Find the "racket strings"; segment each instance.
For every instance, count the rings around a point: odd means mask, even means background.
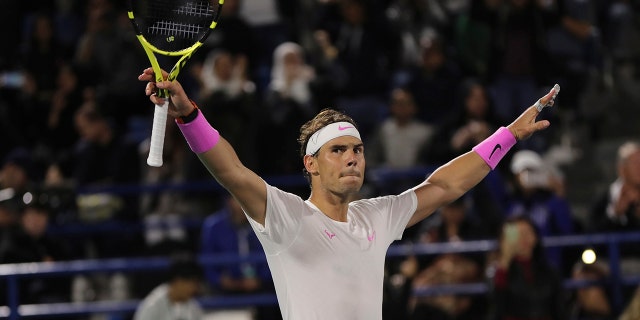
[[[208,2],[204,3],[205,2],[198,2],[196,3],[190,2],[173,11],[177,14],[180,14],[198,16],[211,17],[213,14],[213,10],[211,6],[210,6]]]
[[[148,34],[156,36],[178,36],[182,38],[188,39],[192,39],[199,35],[203,31],[203,27],[199,25],[179,23],[163,20],[165,21],[156,21],[153,25],[148,28]]]
[[[169,1],[153,0],[148,3],[143,20],[145,25],[142,29],[145,36],[150,43],[162,50],[171,51],[178,51],[189,47],[202,37],[210,29],[210,25],[217,15],[216,10],[219,10],[219,6],[213,6],[210,1]]]

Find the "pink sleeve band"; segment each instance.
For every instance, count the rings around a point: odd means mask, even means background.
[[[513,134],[505,127],[500,127],[495,133],[477,145],[472,150],[474,151],[490,166],[493,171],[500,161],[515,144],[517,141]]]
[[[195,119],[185,124],[179,123],[177,120],[176,122],[192,151],[198,154],[203,153],[209,150],[219,142],[220,136],[217,130],[210,125],[199,109],[197,109],[198,114]]]

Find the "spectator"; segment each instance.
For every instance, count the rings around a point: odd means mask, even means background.
[[[29,150],[21,147],[17,147],[9,152],[3,160],[2,167],[0,167],[0,235],[10,229],[17,221],[19,217],[19,213],[23,206],[22,195],[29,190],[36,186],[32,178],[34,173],[34,167]]]
[[[24,204],[21,211],[19,222],[16,226],[5,233],[0,241],[0,264],[7,263],[48,262],[67,260],[71,258],[70,248],[68,244],[59,239],[46,234],[53,213],[48,203],[49,195],[42,192],[30,191],[20,195],[21,199]],[[70,286],[67,278],[58,277],[54,279],[33,278],[21,281],[19,302],[24,303],[47,303],[68,301]]]
[[[71,64],[61,66],[56,77],[56,86],[53,93],[50,105],[49,104],[46,117],[46,134],[41,138],[43,143],[49,150],[50,154],[53,158],[66,156],[65,154],[70,153],[74,143],[78,140],[78,134],[74,127],[74,114],[82,104],[84,99],[84,89],[87,82],[82,76],[79,69]]]
[[[251,28],[251,32],[255,35],[255,48],[258,52],[256,56],[257,63],[263,66],[269,65],[269,56],[277,46],[294,38],[295,29],[289,20],[289,12],[293,13],[298,6],[297,1],[285,0],[257,0],[247,1],[245,0],[240,2],[238,15],[246,21]]]
[[[590,221],[591,223],[589,230],[594,231],[605,232],[612,231],[637,230],[640,225],[640,143],[633,141],[628,141],[619,146],[617,154],[617,177],[615,181],[610,184],[608,189],[603,195],[599,196],[597,201],[593,204]]]
[[[257,40],[254,31],[240,14],[240,10],[243,0],[224,0],[224,10],[221,10],[218,24],[225,27],[215,28],[210,35],[205,41],[202,48],[197,51],[192,58],[192,66],[195,61],[205,61],[210,52],[221,50],[228,52],[233,55],[241,55],[247,57],[248,63],[248,70],[253,70],[256,66],[251,64],[256,63],[259,55]]]
[[[318,107],[323,107],[335,105],[341,88],[345,87],[348,80],[346,71],[339,62],[338,57],[339,50],[332,41],[329,32],[325,30],[315,30],[310,37],[311,44],[309,47],[309,63],[315,69],[316,76],[312,84],[312,92],[314,96],[315,105]]]
[[[436,125],[460,111],[456,107],[454,100],[456,94],[456,89],[462,79],[462,75],[456,62],[448,57],[446,39],[434,31],[429,29],[420,36],[420,59],[417,64],[395,73],[392,87],[406,87],[413,95],[419,110],[418,118],[430,124]]]
[[[559,178],[552,172],[539,154],[530,150],[522,150],[515,153],[511,162],[511,171],[514,176],[514,190],[507,209],[507,217],[524,216],[528,217],[535,225],[542,237],[558,235],[565,235],[573,233],[575,222],[568,201],[557,193],[554,188]],[[564,271],[562,248],[555,247],[546,249],[547,258],[558,268]]]
[[[492,38],[491,31],[489,22],[478,19],[474,19],[474,11],[469,9],[477,9],[478,3],[474,4],[470,1],[464,11],[459,14],[453,22],[453,43],[455,47],[456,59],[459,63],[461,68],[466,76],[471,76],[486,80],[489,72],[489,63],[491,59]]]
[[[386,115],[387,110],[384,99],[388,91],[389,79],[398,63],[399,47],[399,38],[394,30],[390,27],[379,2],[359,0],[349,0],[325,3],[326,9],[335,9],[337,13],[335,19],[323,16],[321,25],[317,27],[317,31],[326,31],[327,36],[321,36],[322,41],[325,52],[331,56],[335,47],[335,58],[333,62],[342,72],[332,72],[336,74],[341,74],[341,78],[334,80],[339,85],[337,93],[337,105],[358,122],[360,131],[367,137]],[[325,34],[321,32],[315,35]]]
[[[490,57],[488,77],[490,79],[492,92],[496,100],[496,111],[501,118],[509,119],[521,112],[525,101],[531,101],[535,99],[538,89],[538,83],[542,83],[546,76],[548,55],[545,48],[546,34],[545,28],[548,20],[554,18],[555,13],[551,9],[550,2],[530,0],[506,0],[502,1],[471,1],[471,20],[486,24],[490,30],[492,47]]]
[[[140,178],[140,161],[138,157],[137,144],[124,139],[108,120],[95,109],[93,102],[88,101],[76,112],[74,120],[76,127],[81,138],[77,145],[72,161],[73,165],[72,180],[77,186],[90,187],[102,186],[110,184],[116,184],[137,183]],[[105,192],[90,194],[79,194],[77,198],[79,219],[84,222],[94,222],[110,220],[124,220],[135,221],[139,219],[137,212],[138,204],[137,195],[119,195]],[[115,239],[109,235],[92,234],[95,240],[96,252],[100,257],[126,256],[139,247],[137,235],[130,234],[120,236]],[[121,246],[114,245],[119,242]]]
[[[248,221],[238,202],[232,196],[227,196],[224,206],[221,210],[211,215],[204,221],[201,236],[201,254],[214,256],[227,254],[237,255],[242,258],[253,255],[265,257],[261,244],[256,236],[252,231]],[[266,260],[259,262],[243,262],[231,265],[221,265],[209,266],[205,268],[205,275],[210,286],[217,292],[225,294],[245,294],[269,292],[274,293],[273,281]],[[255,320],[281,319],[279,308],[275,307],[258,307]]]
[[[467,295],[442,294],[426,297],[418,297],[412,300],[412,307],[410,319],[415,320],[423,319],[438,320],[469,320],[478,319],[478,315],[484,312],[482,305],[479,300]],[[439,285],[452,285],[478,282],[481,278],[481,273],[480,266],[474,261],[462,255],[454,254],[443,254],[435,259],[431,265],[420,272],[413,281],[414,288],[422,288]]]
[[[16,203],[16,199],[14,199],[14,194],[5,190],[0,194],[0,236],[2,236],[12,228],[15,224],[19,214],[18,209]]]
[[[492,303],[492,319],[500,320],[517,319],[527,320],[540,319],[562,320],[566,318],[564,303],[565,299],[561,281],[555,269],[550,265],[542,248],[540,234],[536,226],[531,219],[524,217],[518,217],[507,220],[503,226],[499,239],[499,249],[496,256],[489,265],[489,272],[492,289],[491,295]]]
[[[592,232],[610,232],[637,231],[640,226],[640,144],[636,141],[628,141],[618,146],[616,165],[617,177],[597,199],[592,206],[588,229]],[[637,244],[633,243],[622,243],[619,247],[621,257],[620,264],[622,275],[638,274],[638,259],[640,255]],[[606,245],[596,247],[598,251],[606,252]]]
[[[608,292],[603,282],[607,280],[609,273],[608,266],[597,263],[591,264],[585,264],[579,261],[574,267],[572,277],[573,280],[582,281],[590,281],[601,282],[587,287],[577,288],[571,304],[570,317],[571,320],[611,320],[615,319],[612,308]]]
[[[579,96],[585,89],[591,77],[601,76],[603,65],[601,31],[597,24],[599,18],[603,16],[607,6],[606,2],[572,0],[557,0],[556,4],[557,8],[557,21],[550,21],[547,33],[547,45],[550,56],[550,60],[557,72],[558,82],[562,84],[563,98],[563,109],[577,110]]]
[[[639,9],[636,3],[623,0],[617,0],[599,3],[604,7],[598,7],[600,16],[603,20],[599,26],[602,33],[601,40],[604,44],[604,48],[613,61],[613,74],[618,85],[627,90],[632,90],[633,86],[627,86],[627,81],[631,82],[638,79],[637,72],[634,72],[640,53],[640,47],[637,42],[640,37],[640,29],[635,18],[637,17]]]
[[[309,86],[315,75],[314,70],[304,62],[304,53],[302,47],[295,43],[287,42],[278,46],[274,52],[271,79],[266,95],[264,128],[260,131],[262,138],[271,141],[280,141],[280,144],[261,144],[259,155],[261,156],[262,172],[269,174],[290,174],[299,172],[299,164],[297,160],[297,149],[296,138],[299,133],[298,127],[313,116],[316,110],[312,102],[312,94]],[[270,157],[274,153],[280,154],[281,158]]]
[[[200,289],[202,274],[201,267],[194,261],[180,258],[173,262],[170,268],[167,281],[159,285],[149,293],[139,305],[133,317],[134,320],[200,320],[203,316],[203,310],[195,299]]]
[[[33,15],[29,21],[28,37],[25,41],[23,48],[22,57],[25,70],[34,80],[35,87],[38,93],[36,97],[37,102],[42,103],[46,103],[50,100],[54,90],[55,80],[58,68],[64,59],[64,55],[58,41],[55,37],[54,25],[51,16],[41,13]]]
[[[37,87],[34,77],[29,73],[23,70],[18,69],[0,73],[0,133],[4,140],[0,147],[0,154],[4,157],[11,150],[18,147],[33,147],[42,137],[42,124],[45,123],[45,116],[42,110],[49,102],[49,97],[43,97],[51,92],[44,92]]]
[[[499,127],[502,122],[499,117],[495,114],[492,100],[486,88],[482,83],[472,79],[468,79],[460,85],[459,95],[451,95],[457,97],[455,106],[450,117],[442,121],[433,139],[434,143],[430,145],[426,155],[426,161],[432,164],[441,164],[448,160],[461,154],[473,146],[487,137]]]
[[[371,145],[367,146],[367,162],[370,166],[394,169],[406,169],[421,164],[419,157],[420,152],[430,141],[434,130],[433,126],[427,124],[416,118],[417,108],[412,95],[408,90],[400,88],[392,90],[389,108],[390,112],[390,117],[382,122],[376,131],[372,139]]]
[[[449,32],[452,27],[452,23],[458,15],[467,10],[468,2],[444,1],[397,0],[391,1],[386,9],[386,14],[394,28],[398,30],[402,38],[402,51],[401,60],[403,64],[407,63],[412,64],[418,61],[420,57],[418,39],[421,37],[417,34],[431,27],[448,38],[450,36]]]
[[[76,45],[85,27],[81,10],[84,4],[76,1],[57,1],[53,10],[54,35],[57,40],[57,45],[60,45],[65,57],[65,61],[72,57]]]
[[[37,182],[36,173],[36,166],[33,160],[32,161],[33,156],[29,150],[25,148],[19,147],[12,150],[5,158],[0,169],[0,190],[8,189],[12,189],[14,194],[18,194],[23,193],[34,186]]]
[[[438,213],[436,221],[426,220],[422,227],[423,231],[420,234],[419,242],[425,243],[453,242],[475,240],[488,237],[471,214],[470,202],[471,198],[469,196],[460,198],[449,204],[441,208]]]
[[[88,101],[75,113],[75,125],[81,139],[78,144],[74,162],[73,180],[79,185],[97,185],[109,183],[129,183],[138,181],[140,174],[138,169],[137,146],[123,139],[119,132],[110,121],[99,112],[93,102]]]
[[[450,117],[442,121],[431,140],[432,142],[421,156],[427,165],[440,165],[470,149],[478,142],[483,140],[499,127],[502,122],[494,111],[494,105],[485,85],[477,80],[469,78],[462,83],[455,98],[455,108]],[[488,234],[497,234],[497,228],[504,217],[505,203],[509,193],[506,189],[504,170],[499,169],[491,172],[487,177],[472,190],[473,205],[470,214],[483,224],[481,228],[485,229]],[[508,154],[507,161],[512,157]]]
[[[149,62],[141,50],[130,50],[140,46],[136,40],[134,31],[126,15],[126,10],[120,10],[114,0],[91,0],[85,6],[86,12],[84,16],[87,20],[85,29],[77,44],[73,62],[85,72],[100,80],[96,85],[96,96],[100,113],[114,119],[117,124],[124,124],[132,116],[141,115],[138,109],[130,106],[135,106],[149,104],[133,92],[141,88],[135,83],[131,83],[132,72],[137,66]],[[184,72],[183,77],[189,74]],[[146,111],[150,109],[142,109]]]
[[[483,257],[475,254],[443,254],[435,257],[429,256],[417,258],[410,257],[403,262],[402,270],[415,268],[419,270],[412,283],[413,289],[420,289],[435,285],[454,284],[462,284],[480,281],[481,277],[480,267],[483,263]],[[434,219],[426,220],[422,223],[418,238],[418,243],[434,243],[467,241],[484,238],[484,233],[479,224],[473,219],[470,206],[471,197],[464,196],[441,208]],[[446,294],[426,297],[415,297],[410,300],[410,319],[436,319],[449,320],[476,319],[477,315],[486,312],[482,298],[468,295],[451,295]],[[418,264],[414,267],[410,267],[411,264]]]
[[[640,287],[638,287],[628,303],[626,307],[620,316],[618,320],[634,320],[640,318]]]
[[[204,114],[213,118],[212,123],[228,132],[229,136],[228,140],[238,151],[239,157],[251,167],[256,166],[255,139],[257,133],[255,127],[259,110],[256,106],[256,86],[248,77],[248,58],[241,54],[234,54],[225,50],[217,50],[210,53],[204,63],[200,76],[201,84],[199,104],[206,107],[202,110]],[[191,158],[197,161],[196,157]]]

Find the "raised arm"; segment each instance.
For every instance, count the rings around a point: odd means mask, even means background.
[[[187,96],[179,82],[175,81],[154,82],[153,72],[152,68],[147,68],[137,79],[148,82],[145,92],[155,104],[160,100],[154,93],[157,88],[167,89],[170,93],[169,115],[175,118],[192,149],[216,180],[235,197],[249,216],[256,221],[264,225],[266,209],[266,186],[264,181],[256,174],[242,164],[231,145],[213,129],[209,125],[195,105]]]
[[[549,93],[540,99],[538,103],[531,106],[506,128],[501,128],[493,135],[472,150],[452,160],[436,170],[422,183],[414,188],[418,199],[417,209],[407,226],[412,226],[428,216],[438,208],[457,199],[476,185],[490,172],[516,141],[526,139],[535,132],[546,128],[551,124],[546,120],[536,121],[539,111],[538,104],[550,106],[554,103],[553,99],[557,93],[555,89],[551,89]]]

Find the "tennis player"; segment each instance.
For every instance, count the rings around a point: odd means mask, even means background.
[[[491,136],[468,152],[456,158],[434,171],[424,182],[400,194],[368,199],[355,200],[363,183],[365,168],[364,147],[356,124],[348,115],[327,108],[302,126],[299,139],[304,169],[310,183],[311,196],[306,200],[269,185],[256,174],[243,165],[230,145],[207,121],[177,81],[154,83],[153,71],[147,68],[138,78],[147,82],[146,93],[155,104],[162,104],[153,93],[159,88],[170,90],[170,115],[174,117],[189,145],[217,181],[238,200],[263,246],[273,278],[282,315],[285,320],[315,319],[360,320],[382,319],[383,281],[384,264],[387,249],[394,240],[401,239],[404,229],[417,223],[431,214],[438,208],[458,198],[482,180],[515,143],[550,125],[548,120],[535,121],[542,107],[553,105],[554,88],[508,126],[500,128]]]

